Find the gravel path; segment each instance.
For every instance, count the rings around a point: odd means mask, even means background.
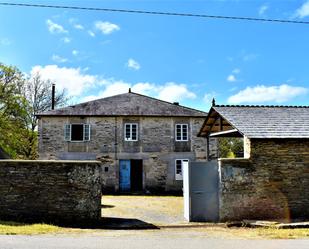
[[[187,224],[183,216],[183,197],[165,196],[102,196],[102,203],[103,204],[102,215],[104,217],[132,218],[156,225],[168,225]]]
[[[143,249],[148,248],[157,249],[161,248],[170,249],[186,249],[190,248],[199,249],[205,249],[209,248],[214,249],[239,249],[243,248],[266,249],[309,249],[309,240],[240,240],[218,239],[196,236],[191,233],[187,235],[182,233],[181,236],[175,236],[175,234],[167,232],[157,232],[159,233],[149,234],[146,236],[136,235],[114,236],[110,236],[102,234],[90,235],[61,235],[53,236],[49,235],[39,236],[0,236],[0,249],[72,249],[114,249],[118,248],[125,249]]]

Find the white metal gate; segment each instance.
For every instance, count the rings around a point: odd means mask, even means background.
[[[183,181],[184,203],[184,216],[186,220],[191,221],[209,221],[214,222],[218,221],[219,217],[219,197],[218,199],[219,179],[218,164],[217,159],[213,161],[205,162],[193,162],[189,163],[185,162],[183,164]]]

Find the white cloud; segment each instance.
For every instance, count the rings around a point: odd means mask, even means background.
[[[68,33],[68,31],[63,28],[64,27],[60,25],[56,23],[55,23],[49,19],[46,22],[46,23],[48,27],[49,32],[53,34]]]
[[[240,73],[240,69],[239,68],[235,68],[232,72],[232,73],[237,74],[239,74]]]
[[[140,65],[138,62],[131,58],[130,58],[127,63],[128,64],[126,64],[128,68],[135,70],[139,70],[141,66]]]
[[[87,102],[95,100],[99,98],[101,97],[99,97],[94,95],[90,95],[88,96],[87,96],[81,99],[83,100],[79,101],[82,103],[84,102]]]
[[[128,90],[131,86],[130,84],[122,81],[116,81],[106,86],[105,90],[100,93],[100,97],[106,97],[115,95],[128,92]]]
[[[98,85],[102,85],[102,83],[97,76],[93,75],[84,74],[80,68],[59,67],[56,65],[49,65],[43,66],[37,65],[32,68],[31,73],[32,75],[39,72],[44,80],[48,80],[48,79],[52,81],[56,84],[57,88],[63,89],[67,89],[69,95],[76,96],[80,95],[86,90],[90,88],[94,87]]]
[[[180,102],[183,99],[192,99],[196,98],[196,95],[192,92],[188,90],[186,85],[184,84],[178,84],[174,82],[168,82],[163,86],[159,87],[159,91],[158,98],[163,100],[171,102],[178,101]]]
[[[11,45],[11,41],[7,38],[1,38],[0,41],[0,45],[7,46]]]
[[[55,53],[52,57],[52,60],[58,63],[64,63],[68,61],[68,59],[60,56],[59,55],[55,55]]]
[[[70,24],[74,24],[79,20],[76,18],[69,18],[69,22]]]
[[[235,75],[232,74],[228,76],[226,80],[230,82],[234,82],[238,80],[236,79]]]
[[[263,5],[259,8],[258,12],[260,16],[264,15],[265,13],[269,8],[270,7],[266,4]]]
[[[95,37],[95,33],[93,31],[89,30],[88,29],[88,33],[91,37]]]
[[[308,93],[308,89],[303,87],[298,87],[292,86],[285,84],[278,86],[270,86],[258,85],[254,87],[248,87],[245,89],[240,91],[236,94],[228,98],[228,102],[233,104],[248,103],[254,103],[273,102],[280,103],[288,101],[298,96],[303,95]]]
[[[75,50],[73,50],[72,53],[72,55],[77,56],[79,53],[79,51]]]
[[[72,26],[76,29],[80,30],[84,30],[84,26],[80,24],[75,24]]]
[[[255,60],[258,56],[258,54],[252,53],[247,53],[249,54],[244,54],[242,57],[243,61],[250,61]]]
[[[120,27],[118,25],[108,22],[97,21],[96,23],[95,21],[95,28],[100,31],[104,34],[107,35],[112,33],[112,32],[120,30]]]
[[[72,40],[68,37],[65,37],[61,39],[64,43],[70,43],[71,41]]]
[[[146,82],[144,83],[138,83],[132,86],[132,91],[137,93],[144,94],[146,95],[151,94],[152,91],[156,91],[156,87],[155,85],[151,83]]]
[[[215,97],[217,94],[214,92],[210,92],[212,93],[206,93],[203,98],[203,101],[207,104],[208,104],[212,103],[212,101]]]
[[[146,82],[141,82],[134,84],[132,84],[121,80],[107,79],[104,80],[105,89],[96,95],[91,95],[86,97],[81,101],[88,101],[100,98],[111,96],[128,92],[129,88],[131,88],[132,92],[138,93],[146,95],[153,96],[159,99],[171,102],[177,101],[179,102],[185,99],[193,99],[197,96],[192,92],[188,90],[186,85],[182,84],[178,84],[174,82],[165,83],[164,85],[157,85],[152,83]]]
[[[154,90],[155,92],[155,85],[145,82],[147,83],[139,83],[133,84],[133,85],[127,82],[120,80],[116,81],[113,79],[106,79],[105,78],[104,83],[106,86],[104,90],[98,93],[100,94],[96,95],[93,95],[83,98],[83,102],[106,97],[113,96],[118,94],[127,93],[130,87],[132,91],[133,92],[141,94],[150,94],[150,92]]]
[[[307,0],[307,1],[303,3],[303,4],[300,8],[296,10],[295,16],[301,18],[303,18],[309,16],[309,0]]]
[[[75,29],[82,30],[84,30],[84,26],[79,23],[78,24],[78,19],[76,18],[71,18],[70,17],[69,22]]]
[[[239,88],[236,86],[231,88],[227,91],[229,91],[232,92],[237,90]]]

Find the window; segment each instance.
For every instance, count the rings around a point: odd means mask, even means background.
[[[183,180],[183,163],[185,162],[189,162],[189,160],[187,159],[176,159],[175,162],[175,180]]]
[[[138,124],[134,123],[126,123],[125,126],[125,141],[137,141],[138,139]]]
[[[68,141],[90,141],[90,125],[88,124],[66,124],[65,127],[64,132],[65,140]]]
[[[176,124],[175,131],[175,135],[176,141],[188,141],[188,124]]]

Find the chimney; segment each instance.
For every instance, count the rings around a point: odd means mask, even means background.
[[[131,89],[130,87],[128,93],[131,93]]]
[[[55,84],[52,84],[52,97],[51,101],[52,101],[51,105],[51,109],[54,110],[55,106]]]
[[[174,105],[179,105],[179,102],[173,102]]]

